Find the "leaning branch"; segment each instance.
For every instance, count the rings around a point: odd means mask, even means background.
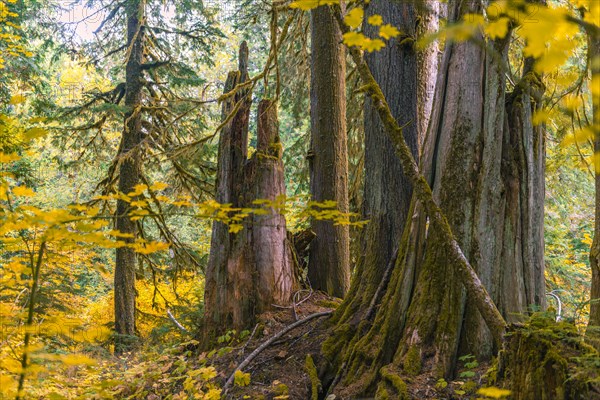
[[[270,345],[277,340],[289,332],[298,327],[313,319],[331,315],[334,311],[326,311],[324,312],[314,313],[288,326],[270,338],[257,348],[242,361],[230,376],[223,387],[223,394],[226,394],[228,390],[234,382],[235,372],[243,369],[257,356]]]
[[[507,324],[461,249],[451,229],[447,219],[433,197],[432,190],[424,177],[421,173],[415,160],[403,137],[402,129],[392,114],[390,108],[380,87],[374,78],[360,50],[356,47],[349,47],[350,54],[356,65],[364,85],[362,89],[372,100],[382,123],[385,132],[392,142],[396,153],[400,160],[403,171],[413,185],[416,197],[424,206],[426,213],[435,229],[441,234],[441,238],[448,251],[451,264],[455,266],[469,295],[475,303],[498,345],[502,343]],[[348,28],[343,21],[339,5],[335,13],[336,20],[342,32],[347,34]]]

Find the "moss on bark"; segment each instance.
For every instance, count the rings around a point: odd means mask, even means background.
[[[600,399],[600,357],[593,347],[586,344],[575,326],[568,322],[556,322],[546,313],[537,313],[524,325],[512,325],[509,332],[498,362],[497,383],[505,386],[512,391],[512,398],[516,400],[543,399]]]

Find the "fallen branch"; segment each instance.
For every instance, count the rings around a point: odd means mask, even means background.
[[[284,335],[296,328],[314,319],[331,315],[334,311],[325,311],[327,312],[314,313],[288,326],[270,338],[258,347],[241,362],[232,373],[223,387],[222,392],[224,396],[233,383],[234,382],[235,372],[239,371],[249,365],[251,361],[270,345]]]
[[[180,323],[177,320],[173,315],[169,309],[167,309],[167,314],[170,320],[183,332],[187,334],[191,333]]]

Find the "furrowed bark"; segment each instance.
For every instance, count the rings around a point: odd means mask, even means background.
[[[227,120],[231,113],[236,112],[222,130],[219,145],[216,200],[220,203],[232,204],[236,208],[257,208],[256,200],[271,202],[261,212],[249,214],[244,220],[242,230],[237,233],[231,233],[227,224],[217,221],[213,223],[210,255],[206,276],[204,333],[207,345],[217,336],[229,329],[243,330],[254,325],[256,315],[271,308],[273,304],[283,305],[289,302],[297,285],[292,245],[287,237],[286,222],[277,204],[285,200],[284,166],[282,160],[282,148],[279,136],[276,104],[269,100],[262,100],[258,107],[257,152],[247,160],[247,141],[250,106],[250,93],[242,89],[235,95],[224,100],[222,120]],[[240,49],[240,70],[229,74],[225,87],[225,94],[247,79],[248,48],[244,42]]]
[[[126,82],[125,105],[128,110],[125,116],[121,152],[119,156],[119,179],[118,188],[120,192],[126,194],[131,192],[140,181],[141,175],[141,162],[142,122],[141,107],[143,86],[142,81],[142,65],[144,61],[143,51],[145,34],[144,29],[144,23],[145,1],[137,0],[128,3],[126,7],[127,13],[127,31],[128,57],[126,67]],[[135,271],[137,263],[137,258],[133,249],[129,247],[121,247],[116,250],[116,258],[114,282],[115,328],[116,333],[115,342],[115,353],[119,354],[131,348],[133,339],[136,335],[135,306]],[[116,229],[122,233],[135,236],[123,240],[132,244],[137,233],[136,223],[129,218],[129,203],[120,199],[117,201],[116,222]]]
[[[413,156],[402,135],[402,129],[392,114],[384,96],[379,86],[375,80],[359,49],[355,47],[350,47],[349,52],[357,67],[364,84],[363,90],[371,99],[380,118],[386,134],[388,135],[401,162],[404,173],[410,179],[417,197],[422,204],[434,230],[438,233],[441,243],[446,247],[449,258],[448,262],[454,267],[461,277],[461,281],[490,330],[497,345],[501,345],[506,327],[506,323],[492,299],[462,251],[450,228],[448,221],[434,200],[432,191],[424,176],[420,173],[419,168]],[[347,32],[347,28],[343,22],[341,14],[338,9],[335,15],[342,32]]]
[[[309,160],[312,200],[317,202],[336,201],[337,211],[348,213],[348,164],[346,123],[345,48],[342,42],[341,32],[335,23],[332,10],[327,6],[321,6],[311,11],[311,148]],[[334,225],[332,221],[312,220],[311,225],[317,237],[311,242],[308,271],[309,280],[313,288],[337,297],[343,297],[348,291],[350,280],[349,227],[344,225]]]

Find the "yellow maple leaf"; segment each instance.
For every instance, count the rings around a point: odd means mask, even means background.
[[[154,191],[159,191],[164,189],[168,187],[169,185],[163,182],[154,182],[150,187],[151,190]]]
[[[21,158],[15,153],[7,154],[0,152],[0,163],[8,163],[19,160]]]
[[[499,38],[503,38],[507,35],[508,31],[509,19],[505,17],[502,17],[495,21],[490,22],[485,28],[485,32],[490,38],[494,39]]]
[[[344,21],[349,27],[354,28],[358,28],[362,23],[364,16],[364,10],[360,7],[356,7],[347,13],[345,17],[344,16]]]
[[[509,396],[512,392],[510,390],[502,389],[495,387],[485,387],[487,388],[482,388],[478,390],[477,394],[496,399]]]
[[[371,25],[375,26],[379,26],[383,24],[383,19],[381,15],[376,14],[371,16],[368,19],[368,23]]]
[[[390,24],[386,24],[382,26],[381,26],[379,31],[379,35],[385,39],[389,39],[398,36],[401,32],[395,27]]]
[[[291,9],[296,8],[305,11],[313,9],[319,6],[319,0],[299,0],[292,2],[289,6]]]
[[[22,103],[26,100],[25,96],[19,94],[17,95],[13,95],[10,99],[9,104],[12,105],[17,105]]]
[[[363,44],[362,47],[365,51],[369,52],[378,51],[385,47],[385,43],[382,40],[378,39],[366,39]]]
[[[236,370],[234,374],[234,384],[238,386],[245,386],[249,385],[251,380],[250,375],[249,373],[245,373],[240,370]]]

